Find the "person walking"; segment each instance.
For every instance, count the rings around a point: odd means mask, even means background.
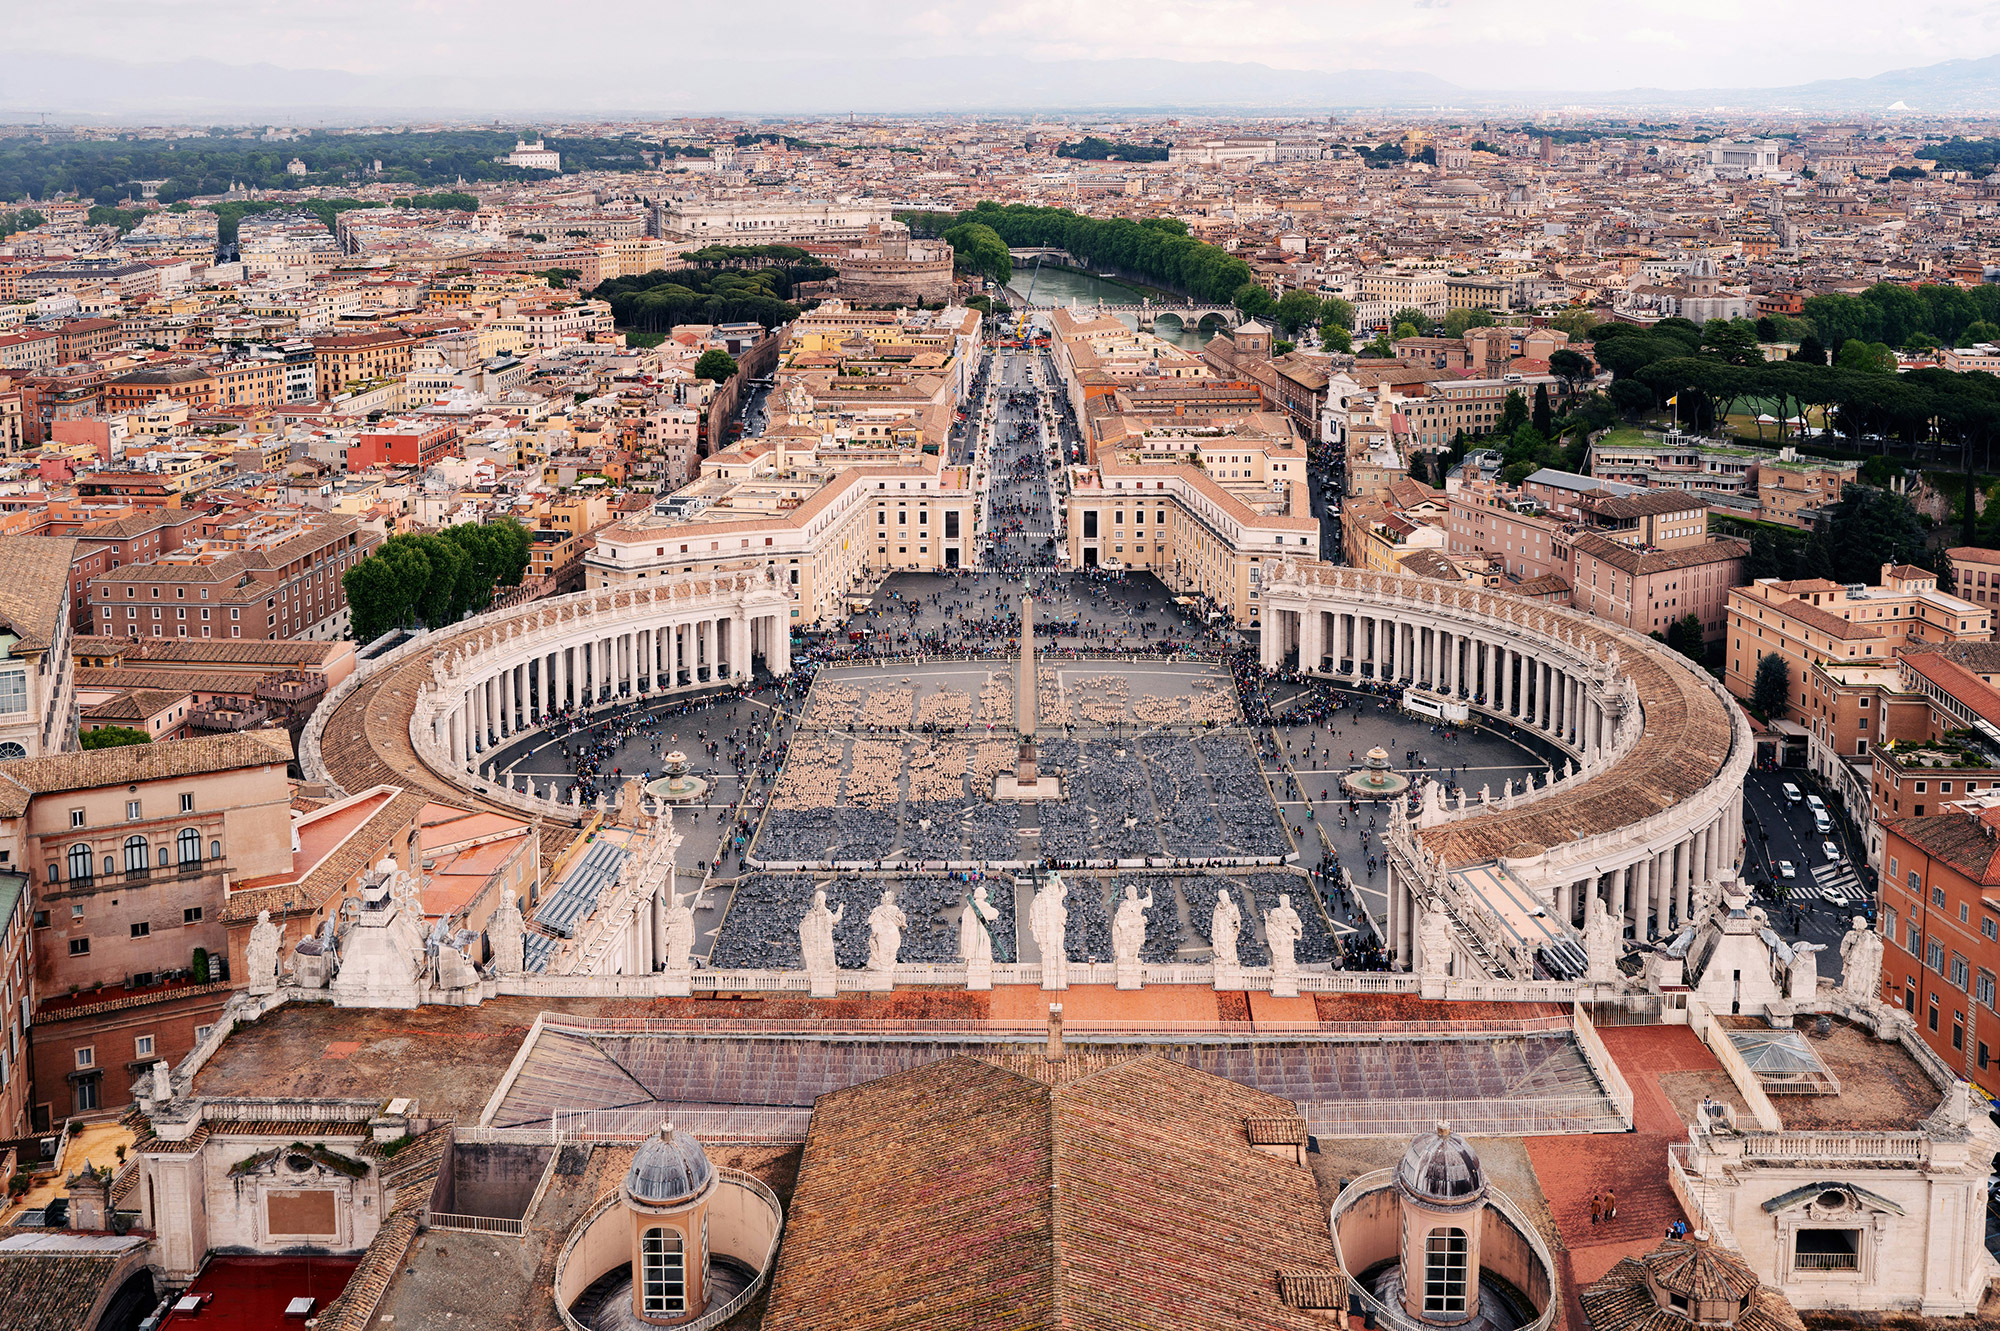
[[[1617,1211],[1615,1192],[1608,1186],[1603,1193],[1604,1209],[1604,1218],[1607,1223],[1615,1219]]]
[[[1604,1207],[1602,1193],[1594,1193],[1591,1199],[1590,1208],[1591,1218],[1590,1223],[1596,1227],[1603,1219]]]

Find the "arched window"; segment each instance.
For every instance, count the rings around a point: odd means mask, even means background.
[[[653,1227],[644,1231],[641,1244],[642,1311],[648,1315],[672,1315],[685,1312],[684,1253],[682,1239],[677,1230],[665,1227]]]
[[[129,873],[146,871],[149,866],[149,848],[146,838],[136,834],[127,838],[124,843],[125,870]]]
[[[1456,1228],[1432,1230],[1426,1238],[1424,1311],[1428,1314],[1464,1315],[1467,1304],[1467,1237],[1464,1230]]]
[[[109,878],[116,873],[116,857],[110,854],[102,856],[102,872],[105,877]]]
[[[0,742],[0,760],[8,760],[28,757],[26,748],[15,741]]]
[[[163,869],[169,867],[169,847],[163,844],[158,850],[157,855],[157,866]]]
[[[73,882],[91,882],[94,877],[92,848],[86,844],[79,844],[71,847],[68,853],[68,877]]]
[[[210,843],[210,859],[215,860],[220,860],[222,856],[221,844],[219,840],[212,840]]]
[[[176,843],[178,862],[183,866],[198,863],[201,859],[201,839],[198,830],[193,828],[183,828],[177,834]]]

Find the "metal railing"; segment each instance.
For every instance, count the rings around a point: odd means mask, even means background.
[[[426,1208],[423,1215],[423,1224],[426,1228],[448,1231],[485,1233],[521,1237],[526,1231],[525,1219],[511,1219],[436,1212]]]
[[[1818,1253],[1796,1252],[1794,1256],[1793,1269],[1801,1271],[1859,1271],[1859,1256],[1855,1253]]]
[[[924,1019],[886,1020],[708,1018],[578,1017],[547,1012],[541,1025],[544,1032],[590,1038],[617,1035],[743,1039],[756,1038],[839,1038],[874,1039],[897,1036],[980,1039],[1046,1038],[1047,1021]],[[1270,1021],[1168,1021],[1112,1020],[1065,1017],[1064,1036],[1101,1035],[1142,1037],[1207,1035],[1255,1039],[1304,1036],[1357,1038],[1380,1042],[1442,1036],[1472,1039],[1508,1038],[1536,1034],[1572,1034],[1570,1019],[1563,1015],[1533,1015],[1505,1021],[1488,1019],[1364,1022]],[[1062,991],[1050,992],[1050,1003],[1063,1002]]]

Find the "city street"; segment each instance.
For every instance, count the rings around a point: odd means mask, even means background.
[[[1048,456],[1050,445],[1034,352],[1002,349],[993,356],[996,405],[982,460],[987,480],[980,507],[978,563],[982,566],[1011,570],[1055,565],[1059,548],[1054,509],[1053,482]]]
[[[1874,919],[1873,899],[1854,866],[1861,862],[1860,847],[1853,845],[1837,816],[1831,834],[1816,832],[1812,810],[1803,798],[1795,804],[1787,800],[1782,788],[1788,781],[1807,794],[1813,790],[1804,772],[1796,769],[1751,772],[1745,783],[1744,879],[1758,889],[1759,901],[1771,915],[1774,928],[1789,941],[1808,941],[1828,948],[1818,956],[1818,972],[1827,983],[1837,982],[1841,969],[1839,946],[1855,914]],[[1840,860],[1830,862],[1821,845],[1830,839],[1840,851]],[[1784,880],[1778,866],[1789,860],[1796,877]]]

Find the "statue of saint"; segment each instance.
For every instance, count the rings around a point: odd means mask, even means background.
[[[515,894],[503,889],[500,902],[489,917],[486,929],[487,937],[492,953],[492,966],[496,976],[509,977],[522,974],[525,964],[525,927]]]
[[[700,894],[698,890],[684,895],[677,893],[668,883],[665,893],[665,903],[662,915],[662,937],[659,952],[665,971],[683,975],[690,969],[690,953],[695,940],[695,925],[693,908]]]
[[[1812,1003],[1817,998],[1818,981],[1816,953],[1826,950],[1824,945],[1801,942],[1791,946],[1791,958],[1786,971],[1786,997],[1795,1003]]]
[[[1449,918],[1444,902],[1440,897],[1433,896],[1426,905],[1419,929],[1419,958],[1420,974],[1427,979],[1443,979],[1448,977],[1451,954],[1451,930]]]
[[[1265,914],[1265,931],[1272,958],[1272,971],[1274,976],[1291,976],[1296,973],[1295,946],[1303,934],[1302,921],[1291,905],[1288,894],[1280,894],[1277,905]]]
[[[1144,912],[1153,907],[1154,899],[1150,892],[1141,900],[1136,885],[1126,884],[1124,896],[1113,919],[1112,936],[1114,960],[1121,965],[1136,964],[1140,959],[1140,951],[1144,942],[1147,922]]]
[[[879,903],[869,914],[870,937],[867,970],[884,973],[893,973],[902,941],[902,933],[908,922],[907,917],[895,904],[894,889],[884,889]]]
[[[988,900],[988,888],[982,883],[975,887],[967,900],[959,921],[958,938],[958,957],[970,965],[992,963],[992,940],[989,928],[990,922],[997,917],[998,911]]]
[[[644,830],[650,828],[651,822],[643,807],[644,783],[637,777],[629,777],[621,785],[618,799],[616,820],[618,824]]]
[[[1224,888],[1218,891],[1211,922],[1211,941],[1215,966],[1234,967],[1238,965],[1238,937],[1241,921],[1240,912],[1228,890]]]
[[[1030,906],[1030,931],[1037,944],[1040,954],[1044,989],[1067,987],[1067,957],[1065,947],[1065,934],[1067,910],[1064,904],[1068,889],[1059,876],[1050,873],[1045,879]]]
[[[1609,911],[1593,901],[1590,906],[1585,928],[1585,941],[1588,966],[1588,978],[1591,983],[1611,983],[1619,979],[1618,962],[1623,950],[1622,923]]]
[[[1881,936],[1871,928],[1863,916],[1853,916],[1850,931],[1845,935],[1840,946],[1843,968],[1841,992],[1848,1000],[1859,1003],[1879,1002],[1883,947]]]
[[[835,910],[827,907],[825,890],[815,890],[811,906],[800,922],[799,930],[804,967],[809,974],[830,976],[837,968],[834,930],[844,916],[844,904]]]
[[[256,924],[252,928],[246,947],[247,989],[252,996],[275,993],[278,986],[278,970],[281,941],[281,929],[271,921],[269,910],[259,910]]]

